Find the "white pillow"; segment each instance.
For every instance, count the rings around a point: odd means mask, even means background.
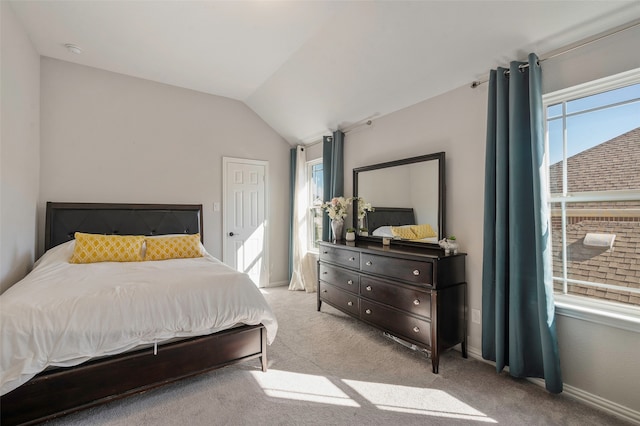
[[[375,229],[372,234],[373,236],[393,238],[393,234],[391,230],[391,226],[382,226]]]

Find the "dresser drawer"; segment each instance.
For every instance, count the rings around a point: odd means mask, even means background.
[[[318,290],[320,293],[320,300],[327,302],[337,308],[345,311],[357,317],[359,312],[359,299],[356,295],[341,290],[334,286],[321,282]]]
[[[360,301],[360,318],[363,320],[379,326],[387,330],[398,337],[405,338],[419,342],[427,346],[431,347],[431,341],[430,322],[425,320],[421,320],[410,315],[385,307],[374,302],[367,301],[365,298]]]
[[[388,276],[397,279],[414,283],[425,284],[431,285],[433,282],[433,265],[429,262],[418,261],[388,257],[366,253],[362,253],[360,269],[365,272]]]
[[[421,291],[418,289],[412,289],[392,283],[369,277],[363,275],[360,279],[360,292],[361,296],[384,304],[390,305],[399,309],[405,311],[428,318],[431,318],[431,293],[428,291]]]
[[[359,285],[359,279],[360,275],[356,272],[336,267],[321,263],[319,273],[319,279],[328,283],[339,287],[354,293],[358,293]]]
[[[320,260],[346,266],[351,268],[358,269],[360,265],[360,252],[345,249],[337,247],[323,245],[320,248]]]

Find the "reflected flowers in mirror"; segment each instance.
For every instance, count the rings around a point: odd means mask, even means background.
[[[364,219],[365,216],[367,211],[371,211],[370,212],[374,211],[374,209],[371,204],[372,203],[367,203],[363,197],[358,197],[360,198],[356,198],[358,205],[358,219],[360,220]]]

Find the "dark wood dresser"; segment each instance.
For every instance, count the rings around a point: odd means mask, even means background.
[[[463,357],[467,358],[466,345],[466,310],[465,254],[445,256],[443,251],[438,249],[391,246],[366,242],[321,242],[318,266],[318,293],[317,308],[319,312],[323,302],[378,328],[402,340],[428,350],[431,354],[433,372],[438,374],[439,356],[442,351],[460,343]]]

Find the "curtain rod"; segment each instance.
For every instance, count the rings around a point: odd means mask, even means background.
[[[365,125],[369,126],[373,124],[371,119],[367,119],[366,121],[354,124],[350,126],[343,130],[341,131],[346,134],[354,130],[358,127]],[[314,142],[306,144],[302,144],[302,146],[306,147],[310,147],[318,144],[323,142],[323,138],[320,138],[320,139]]]
[[[306,144],[301,144],[302,147],[307,148],[318,144],[323,142],[323,138],[312,143]]]
[[[640,19],[638,19],[614,28],[610,30],[582,40],[562,48],[555,50],[543,55],[539,58],[539,63],[556,57],[572,51],[608,37],[622,32],[640,25]],[[486,78],[481,80],[476,80],[471,83],[470,87],[474,89],[490,80]],[[528,68],[529,64],[523,64],[518,67],[522,69]],[[506,74],[510,73],[507,69]]]

